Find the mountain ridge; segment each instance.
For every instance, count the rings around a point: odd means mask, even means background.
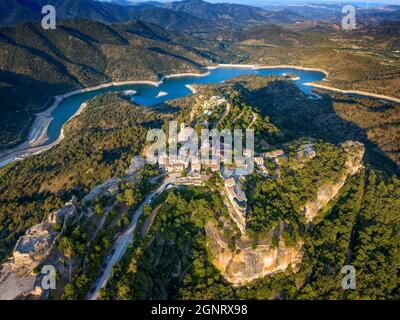
[[[0,2],[0,26],[10,26],[25,22],[38,22],[42,20],[41,8],[45,5],[52,5],[56,7],[57,18],[61,20],[80,19],[89,19],[109,24],[129,22],[135,20],[141,20],[154,23],[173,30],[196,31],[207,31],[211,29],[253,24],[274,22],[293,23],[303,17],[293,12],[277,13],[269,12],[262,8],[245,5],[222,3],[209,3],[202,0],[189,0],[164,3],[153,2],[135,3],[103,2],[92,0],[30,0],[26,1],[16,0]]]
[[[220,60],[212,52],[219,49],[215,46],[213,48],[186,34],[169,31],[159,26],[139,21],[118,25],[108,25],[93,21],[67,21],[59,24],[56,30],[43,30],[39,24],[30,23],[0,29],[0,45],[4,50],[0,50],[0,92],[3,96],[1,109],[4,115],[1,119],[0,142],[1,149],[18,143],[25,135],[34,118],[35,113],[43,111],[51,102],[49,97],[74,89],[113,81],[140,80],[153,80],[158,81],[161,76],[167,74],[198,71],[200,66],[209,63],[210,59]]]

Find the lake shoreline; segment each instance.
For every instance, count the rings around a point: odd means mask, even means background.
[[[363,96],[377,99],[381,99],[387,101],[395,102],[396,103],[400,103],[400,99],[398,98],[368,92],[364,91],[354,90],[348,90],[340,89],[316,83],[306,83],[303,85],[311,86],[315,88],[323,89],[328,91],[332,91],[347,94],[351,94]]]
[[[65,122],[61,129],[60,134],[57,140],[47,145],[43,145],[48,139],[47,132],[50,125],[53,120],[52,113],[64,99],[81,93],[93,91],[106,88],[113,87],[136,84],[145,84],[159,87],[163,82],[166,79],[189,76],[204,77],[210,74],[210,70],[203,73],[180,73],[163,76],[159,81],[141,80],[133,80],[114,82],[116,81],[97,85],[90,87],[73,90],[60,95],[53,96],[55,102],[46,110],[37,114],[26,140],[12,149],[7,149],[0,153],[0,168],[12,162],[24,159],[29,156],[38,154],[47,150],[55,146],[61,142],[64,137],[64,126],[71,120],[83,111],[82,106]]]
[[[86,106],[84,102],[80,107],[63,125],[61,129],[60,134],[57,140],[47,145],[43,145],[48,140],[47,131],[53,119],[51,114],[59,105],[63,100],[74,95],[97,90],[105,88],[136,84],[145,84],[159,87],[165,79],[184,77],[204,77],[210,74],[210,70],[222,68],[250,68],[254,70],[269,69],[290,69],[321,72],[325,75],[324,82],[330,73],[325,70],[316,68],[310,68],[301,66],[281,65],[266,66],[262,65],[219,64],[215,66],[210,66],[204,67],[205,73],[182,73],[172,74],[161,77],[159,81],[139,80],[132,80],[116,82],[115,81],[97,85],[90,87],[72,90],[61,95],[54,96],[54,103],[46,110],[36,115],[36,118],[25,141],[16,147],[0,152],[0,168],[14,161],[23,159],[31,155],[35,155],[47,150],[60,143],[64,137],[64,126],[72,119],[80,114]],[[400,99],[396,98],[367,92],[347,90],[343,90],[314,83],[307,83],[306,85],[327,90],[351,94],[358,94],[366,96],[400,103]],[[192,93],[196,93],[196,90],[191,84],[185,85]]]
[[[254,70],[269,69],[291,69],[309,71],[315,71],[320,72],[324,74],[326,79],[329,75],[329,72],[323,69],[306,67],[301,66],[287,65],[269,65],[271,66],[252,64],[245,65],[235,64],[220,64],[216,67],[212,66],[213,67],[205,67],[209,70],[214,70],[220,68],[250,68]]]

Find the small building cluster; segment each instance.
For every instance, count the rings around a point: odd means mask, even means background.
[[[183,171],[184,170],[188,170],[190,162],[185,160],[179,159],[174,159],[165,154],[166,155],[163,155],[159,156],[159,166],[167,172],[170,173],[179,173]]]
[[[218,96],[213,96],[208,100],[204,101],[203,107],[203,111],[205,115],[210,116],[213,112],[213,108],[217,107],[224,104],[228,104],[228,102],[224,97]]]
[[[296,156],[297,159],[301,159],[305,158],[312,159],[316,157],[316,153],[314,149],[313,144],[303,144],[298,150]]]
[[[171,156],[166,154],[158,156],[158,163],[161,169],[170,174],[176,174],[173,184],[180,185],[192,185],[197,186],[204,185],[204,176],[202,172],[209,170],[220,175],[224,182],[224,190],[233,210],[230,211],[231,216],[243,234],[245,232],[246,224],[247,198],[245,193],[242,188],[245,177],[241,168],[248,169],[248,159],[254,159],[254,163],[258,170],[264,177],[268,176],[268,170],[265,165],[265,161],[274,161],[277,165],[285,156],[285,152],[280,149],[262,153],[255,155],[253,150],[243,148],[242,157],[233,157],[234,153],[231,145],[221,142],[219,147],[214,145],[210,145],[208,141],[202,142],[201,150],[208,150],[210,155],[209,161],[200,160],[200,151],[195,155],[185,157],[175,156]],[[213,96],[209,100],[204,102],[204,110],[206,111],[213,107],[220,105],[228,102],[224,98],[217,96]],[[185,128],[185,124],[181,122],[180,127],[181,133]],[[305,147],[304,151],[308,154],[309,149]]]

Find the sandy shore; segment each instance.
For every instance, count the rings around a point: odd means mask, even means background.
[[[300,70],[309,71],[315,71],[323,73],[327,77],[329,76],[329,72],[325,70],[316,68],[312,68],[300,66],[286,65],[273,65],[269,66],[252,64],[245,65],[235,64],[218,64],[220,65],[209,67],[206,68],[209,70],[214,70],[220,68],[218,67],[225,68],[230,68],[228,67],[237,68],[250,68],[255,70],[268,69],[279,69],[277,68],[287,69],[287,68]]]
[[[323,73],[326,77],[321,81],[328,81],[327,77],[329,76],[329,72],[325,70],[317,68],[312,68],[300,66],[284,65],[274,65],[270,66],[254,65],[245,65],[225,64],[221,64],[215,67],[209,67],[216,70],[219,66],[224,67],[240,67],[256,69],[256,70],[263,69],[267,69],[288,68],[309,71],[315,71]],[[344,90],[328,86],[315,83],[307,83],[303,84],[306,85],[331,91],[340,92],[346,94],[354,94],[390,101],[400,103],[400,99],[394,97],[372,93],[364,91],[354,90]],[[299,80],[299,78],[294,78],[291,80]]]
[[[243,64],[218,64],[217,66],[213,67],[208,67],[206,68],[210,70],[221,68],[250,68],[254,69],[256,66],[257,65],[253,65],[247,64],[249,65]]]
[[[40,114],[38,114],[33,126],[28,140],[22,144],[12,149],[8,150],[4,152],[0,155],[0,168],[14,161],[22,160],[27,157],[33,155],[39,154],[45,151],[50,149],[61,142],[64,137],[64,128],[67,123],[73,118],[77,116],[84,110],[87,105],[86,103],[83,103],[74,115],[68,119],[61,129],[60,134],[57,140],[52,143],[47,145],[43,145],[48,139],[47,134],[47,130],[52,120],[51,113],[61,100],[56,99],[56,101],[53,106],[44,112]]]
[[[346,94],[354,94],[368,97],[380,99],[393,102],[400,103],[400,99],[388,96],[372,93],[364,91],[354,90],[345,90],[339,89],[332,87],[315,83],[306,83],[305,85],[330,91],[338,92]]]
[[[315,71],[323,73],[327,77],[329,76],[329,72],[328,72],[325,70],[316,68],[312,68],[300,66],[284,65],[266,66],[262,66],[254,65],[253,68],[256,69],[270,69],[283,68],[287,68],[300,70],[309,71]]]
[[[188,85],[190,84],[184,86],[189,89],[194,95],[197,91],[193,85]]]
[[[28,156],[38,154],[47,150],[58,144],[64,137],[63,131],[64,125],[61,130],[59,138],[54,142],[47,145],[43,145],[48,140],[47,131],[50,124],[53,119],[51,115],[52,113],[64,99],[81,93],[88,92],[110,87],[137,84],[145,84],[157,87],[161,85],[165,79],[177,77],[192,76],[197,76],[201,77],[209,75],[209,71],[201,74],[191,73],[183,73],[167,75],[163,77],[160,81],[134,80],[107,83],[85,88],[73,90],[61,95],[54,96],[54,102],[51,107],[43,112],[36,115],[36,119],[32,125],[26,141],[16,147],[0,152],[0,168],[14,161],[22,160]],[[82,110],[82,105],[80,108],[67,122],[79,114]]]
[[[161,83],[166,79],[181,77],[191,76],[196,77],[204,77],[210,75],[210,71],[208,71],[204,73],[182,73],[167,75],[161,78]]]
[[[165,79],[190,76],[200,77],[204,77],[210,74],[210,70],[214,70],[220,68],[250,68],[255,70],[266,69],[288,68],[309,71],[317,71],[323,73],[327,78],[329,74],[326,70],[315,68],[310,68],[301,66],[283,65],[266,66],[260,65],[222,64],[205,67],[206,73],[182,73],[163,76],[159,82],[154,81],[138,80],[116,82],[112,82],[98,85],[91,87],[73,90],[62,95],[55,96],[53,105],[45,111],[38,114],[31,128],[30,132],[26,141],[14,148],[4,151],[0,153],[0,167],[16,160],[20,160],[30,155],[38,154],[51,148],[62,140],[64,136],[63,130],[64,126],[62,127],[59,138],[54,142],[48,145],[42,145],[48,140],[47,131],[50,124],[53,119],[51,114],[63,100],[74,95],[110,87],[137,84],[147,84],[157,87],[161,85]],[[342,90],[327,86],[314,83],[308,83],[307,85],[323,89],[350,94],[357,94],[389,101],[400,103],[400,99],[392,97],[360,91],[352,90]],[[67,122],[80,113],[87,104],[82,104],[79,109]],[[196,89],[189,84],[185,86],[194,93],[196,93]],[[323,81],[327,81],[326,77]],[[297,78],[292,80],[298,80]]]

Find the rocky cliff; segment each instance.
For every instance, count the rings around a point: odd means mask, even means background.
[[[282,238],[283,225],[261,241],[254,247],[251,242],[244,234],[240,240],[236,242],[236,250],[231,250],[228,245],[229,241],[223,236],[223,232],[219,230],[210,222],[206,227],[206,232],[209,239],[208,244],[208,249],[210,250],[215,267],[219,270],[226,280],[234,286],[242,286],[252,281],[280,271],[286,270],[289,266],[296,272],[302,259],[302,248],[303,244],[300,240],[294,247],[287,247]],[[363,158],[365,150],[363,144],[351,141],[347,141],[341,146],[346,155],[346,161],[344,165],[343,175],[336,181],[319,188],[317,193],[316,200],[310,201],[305,205],[299,214],[304,214],[308,223],[320,212],[339,192],[349,177],[359,172],[363,165]],[[272,237],[278,239],[278,244],[273,246]]]
[[[252,242],[247,239],[243,239],[237,243],[236,251],[231,251],[228,246],[228,242],[224,238],[220,232],[211,224],[206,226],[207,234],[210,240],[208,245],[213,257],[213,262],[216,267],[222,274],[226,280],[234,286],[242,286],[254,280],[277,272],[286,270],[289,266],[295,271],[302,259],[302,250],[301,252],[302,243],[298,243],[295,247],[287,247],[281,239],[277,247],[273,247],[270,240],[253,247]]]
[[[307,222],[311,222],[320,210],[326,206],[339,192],[349,177],[356,174],[361,169],[363,165],[362,161],[364,156],[365,149],[362,143],[351,141],[347,141],[342,144],[343,151],[346,153],[347,158],[343,175],[335,182],[327,184],[322,186],[318,189],[316,199],[306,203],[302,210]]]
[[[45,262],[47,263],[48,258],[53,250],[55,242],[59,233],[54,230],[55,224],[62,225],[70,218],[77,215],[77,208],[74,198],[71,201],[66,203],[61,209],[54,212],[48,216],[46,221],[33,226],[27,230],[25,234],[19,238],[13,251],[12,257],[0,267],[0,300],[10,300],[15,299],[23,295],[30,294],[40,295],[42,291],[39,286],[35,288],[35,284],[40,280],[34,272],[36,268]]]

